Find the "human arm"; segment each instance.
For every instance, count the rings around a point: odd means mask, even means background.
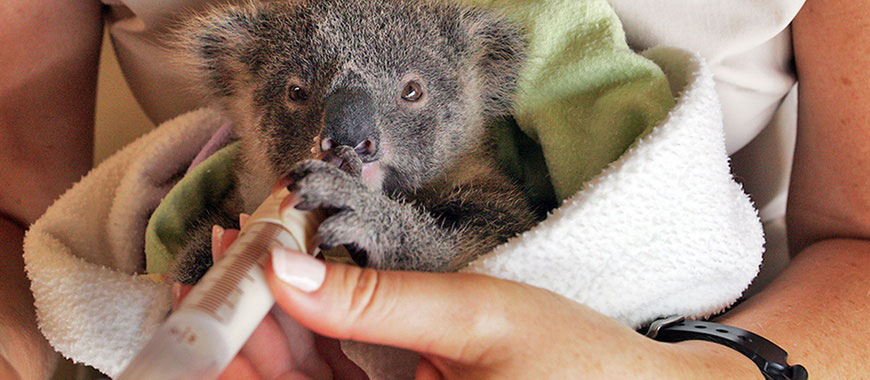
[[[52,367],[54,353],[36,327],[32,297],[24,271],[21,246],[24,231],[58,195],[84,174],[91,165],[93,119],[97,66],[102,26],[99,1],[65,1],[35,2],[27,0],[11,0],[0,7],[0,47],[0,123],[0,279],[0,378],[47,378]]]
[[[765,290],[723,317],[720,321],[756,332],[786,349],[792,361],[804,365],[812,378],[857,378],[863,376],[862,364],[870,354],[870,332],[864,323],[870,310],[867,291],[870,287],[870,196],[870,87],[870,49],[870,35],[866,28],[870,21],[870,3],[844,0],[808,0],[792,25],[799,82],[799,125],[789,197],[787,219],[791,250],[796,256],[785,271]]]

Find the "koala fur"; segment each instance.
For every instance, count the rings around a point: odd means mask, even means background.
[[[324,208],[331,214],[317,229],[323,248],[347,246],[358,263],[380,269],[452,271],[530,227],[538,220],[526,196],[497,162],[487,122],[509,113],[519,67],[523,61],[523,31],[492,13],[434,1],[398,0],[318,0],[287,2],[259,2],[215,8],[186,21],[177,34],[177,46],[209,100],[220,105],[234,121],[236,137],[241,141],[243,156],[237,169],[236,196],[204,223],[179,265],[178,279],[194,283],[210,265],[209,234],[211,224],[232,225],[239,212],[250,212],[265,199],[276,179],[291,173],[303,209]],[[350,153],[337,161],[359,160],[357,174],[313,157],[336,146]]]

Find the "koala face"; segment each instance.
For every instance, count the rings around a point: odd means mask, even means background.
[[[367,186],[389,192],[410,192],[449,169],[458,157],[481,147],[487,118],[507,112],[516,80],[516,70],[522,60],[523,35],[513,25],[489,13],[435,2],[407,0],[322,0],[291,3],[259,3],[214,9],[190,22],[179,34],[181,48],[207,94],[225,107],[238,124],[236,133],[244,144],[248,162],[276,178],[288,172],[294,163],[337,146],[350,146],[363,160],[362,178]]]

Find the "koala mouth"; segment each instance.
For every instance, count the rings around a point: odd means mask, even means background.
[[[382,169],[380,164],[376,162],[370,162],[362,165],[361,175],[360,177],[363,184],[370,188],[375,189],[380,189],[382,186],[384,176],[384,172]]]

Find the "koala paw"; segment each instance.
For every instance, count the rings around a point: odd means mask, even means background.
[[[359,213],[353,210],[344,210],[336,213],[325,219],[318,228],[318,238],[320,241],[320,248],[325,250],[332,249],[339,246],[345,246],[356,263],[361,266],[367,266],[370,252],[379,252],[380,250],[377,244],[377,231],[370,229],[371,224],[359,215]]]
[[[331,209],[346,209],[358,207],[366,196],[370,196],[370,191],[358,180],[334,165],[318,160],[305,160],[295,165],[292,171],[293,182],[290,189],[296,192],[300,200],[296,208],[304,210],[309,210],[318,208]]]
[[[366,252],[379,252],[383,250],[378,243],[384,240],[379,238],[383,223],[378,222],[389,207],[385,206],[381,195],[365,187],[358,179],[343,171],[334,165],[319,160],[306,160],[296,165],[293,170],[293,188],[300,200],[296,208],[305,210],[323,208],[334,212],[317,228],[321,249],[331,249],[342,245],[347,247],[359,264],[366,265]]]

